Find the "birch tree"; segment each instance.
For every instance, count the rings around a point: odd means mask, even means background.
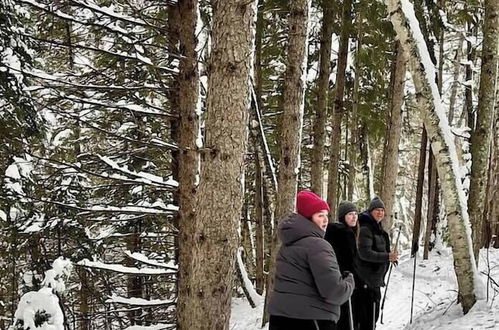
[[[429,137],[437,165],[438,172],[441,183],[454,259],[454,265],[458,283],[460,300],[465,314],[473,306],[480,292],[479,288],[478,277],[473,254],[470,227],[464,194],[458,171],[458,163],[455,145],[449,131],[448,121],[443,110],[438,88],[435,83],[436,71],[431,61],[411,3],[407,0],[385,0],[391,22],[404,49],[408,53],[409,66],[417,92],[418,103],[421,104],[421,115]]]
[[[248,111],[250,106],[250,76],[253,64],[252,60],[254,31],[253,21],[256,5],[254,1],[226,0],[215,0],[211,2],[213,12],[212,27],[212,44],[209,68],[207,105],[205,127],[206,131],[199,188],[196,203],[196,225],[195,232],[189,234],[193,239],[190,251],[194,267],[189,279],[179,297],[178,328],[186,330],[220,330],[229,328],[230,307],[234,277],[234,270],[238,239],[237,231],[243,200],[242,179],[244,163],[243,159],[246,149]]]

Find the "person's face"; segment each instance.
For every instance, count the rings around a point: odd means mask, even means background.
[[[313,214],[313,215],[311,219],[313,223],[317,225],[319,227],[324,231],[326,231],[327,226],[328,222],[328,212],[327,210],[323,210]]]
[[[347,213],[345,216],[345,223],[350,227],[355,227],[357,223],[358,217],[358,213],[355,211],[354,211]]]
[[[383,220],[385,216],[385,209],[383,208],[376,208],[371,211],[371,214],[376,221],[379,222]]]

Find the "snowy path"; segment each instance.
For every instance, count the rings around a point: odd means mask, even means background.
[[[383,324],[378,323],[377,330],[469,330],[494,329],[499,330],[499,287],[491,288],[489,301],[479,301],[468,314],[463,317],[460,305],[456,305],[456,279],[453,268],[453,260],[449,248],[437,253],[432,253],[429,260],[424,260],[418,255],[416,273],[416,286],[414,300],[413,323],[410,325],[410,315],[412,280],[413,264],[414,260],[403,253],[399,267],[393,267],[384,308]],[[235,299],[232,306],[231,330],[260,330],[262,305],[252,310],[244,299]],[[490,265],[491,277],[499,283],[499,250],[490,250]],[[482,251],[480,259],[480,270],[487,272],[485,251]]]

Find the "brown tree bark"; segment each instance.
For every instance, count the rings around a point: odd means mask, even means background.
[[[255,223],[255,251],[256,255],[255,260],[255,288],[258,294],[262,294],[264,290],[265,277],[264,274],[264,228],[263,205],[263,188],[261,170],[259,155],[255,152]]]
[[[274,218],[279,220],[285,215],[294,210],[297,187],[297,176],[299,171],[301,144],[301,133],[303,116],[305,79],[307,56],[308,19],[309,19],[310,0],[297,0],[289,3],[289,15],[288,19],[289,33],[286,68],[284,76],[283,107],[283,113],[281,121],[280,140],[280,157],[278,171],[278,191]],[[270,260],[263,320],[263,326],[268,322],[268,301],[272,292],[275,273],[275,260],[280,244],[276,230],[273,234],[273,241]]]
[[[196,227],[184,233],[187,237],[186,241],[191,243],[189,260],[192,267],[187,283],[183,284],[179,291],[178,330],[223,330],[229,328],[230,306],[234,281],[235,261],[238,244],[237,232],[243,199],[243,190],[242,179],[244,164],[243,158],[246,151],[246,138],[248,114],[250,106],[249,84],[253,63],[253,47],[254,29],[253,22],[256,6],[255,1],[227,0],[212,0],[212,43],[208,74],[208,86],[205,128],[205,142],[200,179],[196,201]]]
[[[478,265],[479,250],[483,245],[482,239],[483,231],[486,187],[487,185],[487,170],[489,166],[490,150],[494,115],[495,99],[497,92],[497,79],[499,55],[498,52],[499,40],[499,2],[496,0],[485,0],[484,35],[480,81],[476,125],[471,135],[471,150],[472,160],[470,184],[470,188],[468,200],[468,206],[473,232],[473,248],[475,259]]]
[[[438,181],[437,172],[433,155],[430,146],[430,151],[428,157],[428,202],[427,217],[424,240],[424,244],[423,259],[427,261],[430,248],[430,242],[432,233],[436,234],[435,228],[438,217]]]
[[[343,102],[345,85],[345,74],[347,62],[349,41],[349,34],[352,17],[352,0],[345,0],[343,3],[342,20],[342,24],[340,36],[338,55],[338,65],[336,77],[332,121],[332,127],[333,131],[331,139],[331,146],[329,167],[328,174],[328,178],[327,201],[331,209],[329,218],[336,219],[336,213],[337,203],[339,199],[337,195],[339,182],[338,169],[341,151],[341,126],[343,115],[345,111]]]
[[[414,256],[418,250],[419,246],[419,240],[421,224],[422,216],[422,207],[424,184],[424,176],[426,164],[427,146],[427,141],[428,139],[426,130],[423,126],[421,137],[420,149],[418,169],[417,189],[416,194],[415,212],[414,215],[413,232],[411,248],[411,256]]]
[[[486,227],[484,240],[487,246],[491,245],[496,248],[499,248],[499,203],[496,202],[499,200],[499,116],[498,112],[499,108],[499,98],[496,104],[496,116],[494,128],[494,137],[491,158],[491,165],[489,173],[489,178],[487,188],[487,198],[488,204],[486,216],[487,223]]]
[[[386,140],[383,156],[384,160],[382,172],[382,181],[380,195],[385,204],[385,219],[383,225],[388,232],[391,232],[393,221],[393,211],[396,189],[396,182],[398,174],[398,166],[399,144],[401,135],[402,119],[402,106],[404,95],[405,78],[407,58],[399,42],[397,42],[395,51],[396,55],[395,60],[392,66],[391,83],[390,82],[391,97],[389,107],[389,117],[385,132]]]
[[[318,86],[316,108],[316,113],[313,128],[313,142],[314,146],[312,151],[311,170],[311,190],[320,196],[323,196],[324,176],[324,158],[325,126],[327,119],[327,105],[330,70],[330,63],[332,40],[332,34],[333,14],[332,3],[327,1],[322,1],[321,4],[323,12],[321,42],[320,50],[319,69]]]
[[[357,45],[355,57],[355,78],[353,90],[353,102],[350,123],[350,147],[348,155],[349,167],[347,198],[351,202],[353,199],[356,174],[357,158],[359,150],[358,146],[360,141],[359,135],[358,118],[358,109],[360,98],[359,93],[360,83],[362,78],[361,73],[361,61],[360,54],[362,47],[363,37],[362,23],[363,25],[363,10],[361,6],[359,10],[356,23],[357,27]]]

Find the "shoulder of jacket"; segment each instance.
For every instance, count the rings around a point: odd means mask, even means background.
[[[319,237],[314,236],[310,236],[302,239],[301,241],[305,244],[311,248],[311,250],[317,251],[318,250],[332,250],[332,248],[330,244],[326,239]]]

